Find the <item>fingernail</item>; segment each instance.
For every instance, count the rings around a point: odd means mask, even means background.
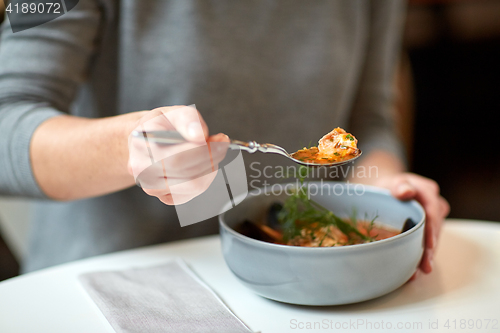
[[[431,252],[429,252],[428,257],[429,263],[432,270],[434,265],[433,253]]]
[[[216,136],[223,141],[229,140],[229,138],[226,134],[222,133],[218,133]]]
[[[201,125],[200,124],[196,122],[191,122],[193,123],[188,124],[187,128],[187,132],[189,136],[193,139],[197,139],[200,135],[200,133],[202,133]]]

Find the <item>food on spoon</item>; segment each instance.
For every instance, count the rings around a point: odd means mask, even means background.
[[[319,141],[318,147],[320,154],[328,156],[338,156],[337,154],[344,156],[349,155],[357,151],[357,143],[358,141],[353,135],[338,127],[329,133],[322,137]]]
[[[303,162],[309,163],[326,164],[347,160],[357,156],[359,152],[357,145],[358,140],[351,134],[346,132],[344,129],[337,127],[319,140],[317,147],[306,148],[306,147],[292,154],[293,157]]]

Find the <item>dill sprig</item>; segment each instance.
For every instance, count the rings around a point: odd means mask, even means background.
[[[305,228],[310,229],[311,236],[316,231],[326,227],[333,226],[337,228],[348,237],[350,244],[356,237],[371,243],[374,239],[361,233],[357,228],[356,211],[353,211],[353,216],[350,221],[345,221],[326,208],[310,198],[307,185],[304,181],[309,173],[308,167],[301,166],[298,172],[298,177],[301,185],[286,199],[280,212],[278,218],[282,226],[284,242],[287,242],[296,237],[301,235],[301,230]],[[326,237],[331,237],[327,231],[320,243],[320,247]],[[372,220],[371,226],[374,225]]]

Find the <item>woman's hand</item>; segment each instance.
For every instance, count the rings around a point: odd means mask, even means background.
[[[379,150],[375,150],[365,157],[355,167],[368,169],[375,166],[377,170],[375,174],[369,173],[368,177],[356,178],[351,178],[350,181],[389,189],[394,196],[401,200],[407,200],[416,199],[423,207],[426,214],[425,239],[425,244],[424,253],[419,267],[424,273],[428,273],[432,272],[433,257],[441,229],[444,218],[448,215],[450,208],[448,203],[440,194],[440,190],[438,185],[435,181],[416,174],[405,172],[403,163],[395,156],[387,152]]]
[[[129,137],[129,159],[128,168],[129,172],[148,195],[154,196],[167,205],[182,204],[203,193],[210,185],[215,178],[218,165],[224,158],[229,144],[229,138],[223,134],[219,134],[209,137],[208,127],[197,110],[191,106],[173,106],[159,108],[144,113],[143,117],[136,122],[132,129],[141,132],[169,130],[178,132],[189,142],[170,146],[151,143],[142,138]]]
[[[408,200],[415,199],[422,205],[425,210],[426,215],[425,236],[425,247],[423,256],[419,268],[425,273],[429,273],[432,271],[434,254],[444,218],[448,215],[450,208],[448,202],[441,196],[438,184],[433,180],[411,173],[401,173],[396,175],[386,176],[375,181],[373,185],[389,189],[394,196],[401,200]]]

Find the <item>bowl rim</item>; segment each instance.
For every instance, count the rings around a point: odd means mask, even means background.
[[[413,199],[404,202],[410,203],[421,212],[422,217],[414,227],[404,232],[392,237],[368,243],[356,244],[343,246],[323,247],[309,247],[277,244],[254,239],[239,233],[227,225],[224,218],[227,211],[231,209],[233,203],[229,202],[223,207],[223,212],[218,215],[219,224],[221,228],[243,241],[260,246],[278,249],[285,249],[288,251],[317,251],[346,251],[359,249],[360,250],[375,246],[379,246],[391,242],[397,241],[402,238],[406,237],[424,226],[426,222],[426,214],[424,209],[418,201]],[[265,186],[233,198],[234,202],[242,202],[251,196],[258,197],[270,192],[273,186]],[[369,192],[380,194],[394,198],[391,194],[390,190],[369,185],[362,184]],[[307,183],[339,184],[343,186],[354,186],[359,183],[342,182],[338,181],[326,181],[308,181]],[[282,185],[289,184],[297,184],[290,182],[288,183],[281,183]],[[257,195],[251,195],[256,192],[261,192]]]

